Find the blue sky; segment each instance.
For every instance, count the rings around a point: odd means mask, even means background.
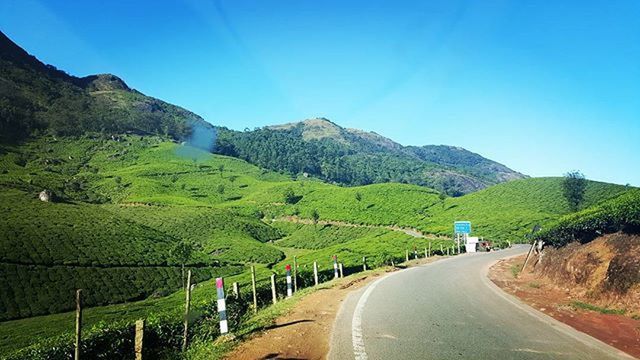
[[[634,1],[333,1],[235,0],[135,1],[65,1],[3,0],[0,4],[0,29],[37,58],[79,76],[107,72],[116,74],[137,90],[193,110],[211,123],[239,130],[323,116],[343,126],[375,131],[406,145],[443,144],[462,146],[531,176],[560,175],[576,168],[592,179],[640,186],[640,1]]]

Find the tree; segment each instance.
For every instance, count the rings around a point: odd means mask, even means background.
[[[360,192],[356,192],[355,197],[355,198],[357,201],[361,201],[362,199],[362,194]]]
[[[296,204],[301,198],[301,196],[296,196],[295,192],[291,188],[287,188],[284,192],[284,197],[285,203],[290,204]]]
[[[216,189],[218,193],[222,195],[223,193],[224,195],[225,189],[225,188],[223,184],[219,184]]]
[[[314,225],[318,225],[317,224],[319,220],[320,216],[317,210],[318,209],[313,209],[311,215]]]
[[[584,175],[579,171],[573,171],[566,173],[563,182],[563,194],[568,203],[570,209],[574,212],[578,210],[584,199],[587,182]]]
[[[222,177],[223,172],[225,168],[224,164],[219,164],[218,167],[219,172],[221,177]]]
[[[171,255],[181,264],[181,268],[183,288],[186,286],[185,281],[185,265],[192,259],[193,255],[196,250],[196,246],[193,242],[185,240],[180,240],[171,250]]]
[[[439,198],[442,204],[442,208],[444,209],[445,205],[445,200],[447,196],[446,195],[444,191],[442,191],[441,193],[440,191]]]

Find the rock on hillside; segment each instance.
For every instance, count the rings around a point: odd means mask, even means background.
[[[81,83],[85,89],[91,92],[102,91],[107,91],[122,90],[129,91],[131,90],[123,80],[116,76],[111,74],[99,74],[97,75],[92,75],[82,78],[81,79]]]

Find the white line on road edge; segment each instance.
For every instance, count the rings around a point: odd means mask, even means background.
[[[400,274],[413,269],[417,269],[420,267],[415,267],[395,272],[379,279],[374,282],[368,287],[360,298],[355,308],[352,320],[352,340],[354,356],[356,360],[367,360],[368,358],[365,350],[362,326],[362,314],[367,301],[370,295],[377,286],[378,284],[394,275]]]

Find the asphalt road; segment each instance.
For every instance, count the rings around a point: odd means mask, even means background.
[[[329,359],[525,359],[609,359],[630,358],[625,354],[585,334],[579,332],[535,310],[502,291],[486,278],[486,273],[490,265],[501,258],[524,253],[529,249],[525,246],[519,246],[512,249],[489,253],[468,254],[392,273],[349,295],[341,307],[333,329]]]

